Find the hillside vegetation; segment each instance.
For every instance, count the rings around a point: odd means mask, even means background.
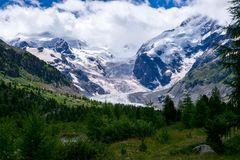
[[[139,107],[128,105],[105,103],[94,101],[83,97],[78,94],[69,94],[75,93],[69,80],[65,77],[57,70],[36,58],[27,52],[10,47],[1,41],[0,46],[1,73],[0,74],[0,159],[3,160],[49,160],[71,160],[108,159],[201,159],[236,159],[239,155],[239,144],[240,138],[235,123],[239,123],[239,117],[235,114],[236,110],[232,105],[222,102],[220,95],[217,89],[213,90],[212,97],[201,96],[195,105],[191,100],[190,95],[186,95],[182,102],[179,105],[177,110],[169,96],[166,97],[163,108],[163,111],[155,110],[153,106]],[[204,143],[210,144],[217,153],[213,155],[200,155],[192,150],[194,147]],[[55,88],[67,87],[71,92],[60,92]],[[224,128],[229,128],[234,132],[230,132]]]
[[[44,62],[44,61],[40,60],[32,54],[20,49],[15,48],[8,45],[4,42],[1,39],[0,44],[0,72],[5,75],[12,77],[26,77],[26,73],[27,74],[38,77],[40,81],[41,80],[46,83],[54,83],[62,85],[69,85],[70,81],[56,69],[53,67]]]
[[[237,129],[234,133],[234,141],[230,138],[223,138],[224,151],[211,155],[200,155],[191,149],[200,144],[206,143],[207,134],[201,124],[197,123],[195,117],[190,117],[189,122],[183,120],[186,113],[193,114],[196,108],[191,112],[172,110],[177,115],[169,118],[166,110],[162,111],[157,111],[150,107],[146,108],[117,104],[103,103],[89,100],[85,98],[78,97],[67,94],[58,94],[50,91],[32,87],[25,87],[19,84],[7,83],[1,80],[0,87],[0,155],[0,159],[69,159],[75,160],[82,159],[166,159],[197,159],[201,158],[208,159],[237,159],[238,155],[239,143],[240,138]],[[205,117],[198,117],[198,119],[205,119]]]

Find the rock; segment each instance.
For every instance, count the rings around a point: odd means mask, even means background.
[[[136,78],[142,85],[151,90],[153,90],[159,87],[169,86],[173,86],[176,82],[183,78],[188,71],[195,68],[201,64],[196,63],[194,67],[193,65],[196,61],[198,57],[206,53],[213,56],[206,57],[209,59],[205,59],[200,63],[206,63],[211,62],[215,59],[217,55],[212,54],[215,49],[215,44],[219,44],[223,42],[227,38],[224,31],[221,26],[218,25],[217,21],[216,21],[205,16],[198,15],[190,18],[185,21],[179,26],[172,30],[165,31],[158,36],[148,41],[141,46],[137,53],[137,57],[134,66],[133,73]]]
[[[198,146],[197,145],[194,149],[193,147],[193,151],[201,154],[216,154],[216,153],[209,145],[203,144]]]

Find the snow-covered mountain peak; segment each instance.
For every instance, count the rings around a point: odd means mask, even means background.
[[[161,52],[168,50],[168,55],[170,55],[174,56],[175,51],[176,52],[182,52],[186,47],[199,45],[204,38],[206,38],[215,32],[219,32],[217,33],[223,32],[222,28],[218,25],[216,20],[210,19],[209,17],[205,16],[198,15],[189,18],[181,23],[181,25],[174,29],[170,30],[164,32],[158,36],[144,43],[140,50],[139,50],[137,54],[142,54],[144,53],[149,55],[150,56],[159,56],[163,53]],[[165,53],[165,62],[169,63],[168,58],[167,60],[166,51]],[[188,56],[190,55],[185,55]]]
[[[80,49],[86,47],[87,47],[87,43],[84,41],[78,39],[74,39],[67,37],[56,37],[52,35],[52,34],[48,32],[44,32],[44,33],[30,35],[18,34],[15,39],[9,42],[12,46],[22,47],[18,45],[23,42],[28,43],[29,47],[36,47],[53,48],[59,46],[74,48]]]
[[[188,72],[198,56],[199,56],[204,52],[211,48],[224,38],[224,36],[222,27],[218,25],[217,21],[209,18],[205,16],[197,15],[190,18],[181,23],[181,25],[174,29],[170,30],[164,32],[158,36],[148,41],[142,45],[137,54],[137,58],[134,69],[134,74],[141,84],[142,84],[148,88],[153,89],[158,87],[171,86],[177,81],[184,77],[187,72]],[[173,77],[180,77],[178,78],[173,81]]]
[[[214,23],[215,24],[217,24],[217,20],[212,19],[207,16],[206,16],[199,14],[188,18],[181,23],[180,26],[180,27],[184,27],[188,26],[193,27],[201,27],[202,25]]]

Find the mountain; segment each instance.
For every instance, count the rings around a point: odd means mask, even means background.
[[[103,48],[92,48],[88,46],[86,42],[78,40],[71,39],[66,37],[62,38],[57,38],[47,33],[42,33],[44,34],[33,36],[29,36],[19,35],[19,37],[9,42],[13,46],[24,49],[56,68],[72,80],[75,86],[84,94],[88,96],[97,96],[103,100],[106,94],[112,94],[125,93],[133,91],[146,91],[146,88],[142,87],[138,81],[133,78],[132,72],[134,64],[134,60],[121,61],[116,59],[107,49]]]
[[[178,104],[179,100],[182,100],[186,93],[190,94],[193,101],[196,101],[200,95],[204,95],[211,96],[212,88],[213,90],[216,86],[219,90],[221,95],[224,100],[228,100],[228,95],[231,91],[231,88],[227,85],[229,81],[231,81],[232,76],[231,71],[226,69],[221,65],[221,61],[219,53],[214,50],[209,50],[200,55],[193,64],[190,70],[186,74],[183,79],[179,80],[179,81],[169,88],[164,89],[160,90],[154,90],[150,92],[142,92],[134,93],[129,96],[130,101],[134,103],[142,103],[146,102],[151,101],[157,106],[162,106],[163,103],[166,96],[169,95],[176,104]]]
[[[222,73],[222,68],[219,68],[217,63],[219,56],[215,51],[217,44],[228,42],[224,29],[219,25],[217,21],[201,15],[197,15],[187,19],[174,29],[163,32],[158,36],[148,41],[141,46],[135,57],[130,59],[118,60],[107,48],[94,48],[89,46],[86,41],[73,39],[66,37],[58,38],[46,32],[41,34],[28,36],[24,35],[20,35],[15,39],[8,43],[28,51],[40,59],[46,62],[57,69],[63,74],[68,77],[79,90],[83,94],[97,100],[126,103],[145,103],[152,99],[159,105],[164,97],[169,93],[174,98],[176,103],[181,98],[186,90],[193,94],[196,99],[197,95],[197,86],[205,86],[198,89],[206,91],[201,93],[208,94],[213,86],[223,86],[221,82],[226,78],[227,74],[218,76],[212,73]],[[204,74],[203,69],[211,75]]]
[[[168,95],[177,103],[184,97],[186,93],[189,93],[195,102],[199,96],[204,94],[210,96],[213,88],[216,87],[220,90],[222,96],[226,101],[231,90],[227,83],[232,79],[231,71],[225,69],[221,64],[220,54],[218,52],[218,48],[219,44],[227,44],[229,40],[225,33],[224,29],[219,25],[217,21],[211,19],[205,16],[197,15],[186,20],[178,27],[172,30],[166,31],[142,45],[137,54],[137,59],[134,68],[134,74],[140,82],[140,83],[153,91],[149,92],[140,92],[129,95],[130,101],[136,103],[143,103],[147,101],[152,101],[156,106],[161,106],[166,96]]]
[[[209,50],[213,49],[216,45],[225,39],[225,33],[222,27],[218,25],[217,21],[211,19],[205,16],[197,15],[188,19],[181,23],[181,25],[174,29],[166,31],[149,41],[148,41],[142,45],[137,54],[137,58],[135,64],[133,72],[135,76],[139,81],[142,85],[152,90],[157,88],[161,89],[170,87],[183,78],[189,71],[192,67],[198,57]]]

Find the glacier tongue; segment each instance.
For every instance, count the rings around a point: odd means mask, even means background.
[[[10,42],[11,44],[24,49],[55,67],[70,78],[76,87],[87,96],[96,96],[100,98],[102,94],[107,94],[108,98],[115,94],[114,98],[119,93],[127,94],[128,93],[140,91],[147,91],[147,89],[140,84],[134,77],[132,74],[133,64],[134,66],[134,60],[126,59],[122,61],[115,58],[107,49],[103,48],[90,48],[85,44],[80,44],[81,41],[68,39],[67,40],[60,38],[53,38],[35,37],[31,39],[30,37],[22,36],[22,37]],[[123,102],[122,100],[118,102]],[[82,45],[82,47],[78,46]]]

